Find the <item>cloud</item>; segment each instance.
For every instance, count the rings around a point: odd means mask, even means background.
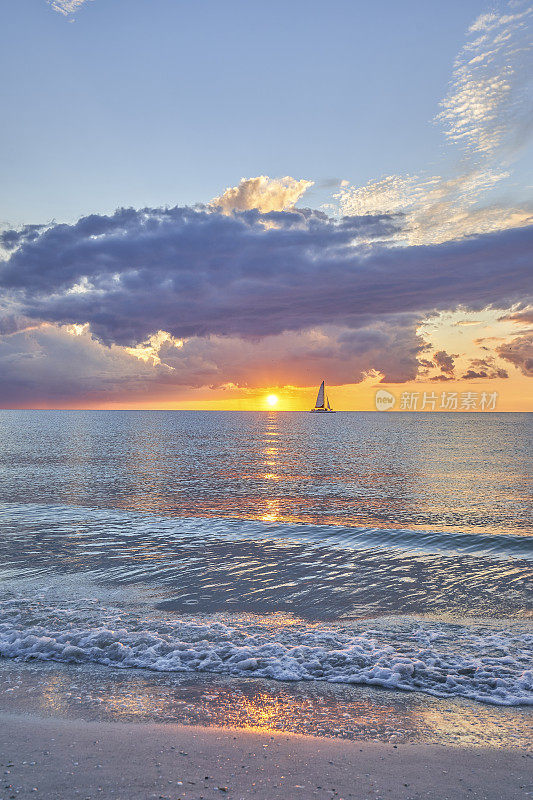
[[[510,341],[501,344],[495,349],[499,356],[513,364],[525,375],[529,377],[533,377],[533,334],[527,334],[527,335],[516,337]]]
[[[390,175],[384,176],[377,180],[372,180],[362,187],[355,187],[343,186],[335,197],[340,199],[344,213],[359,215],[378,213],[403,213],[414,207],[424,199],[430,190],[439,185],[441,178],[438,176],[423,178],[417,175],[411,176]]]
[[[362,187],[344,187],[333,196],[338,200],[342,214],[353,215],[376,213],[402,213],[407,221],[404,228],[397,237],[414,244],[438,243],[477,234],[529,225],[533,223],[533,211],[526,205],[506,207],[497,204],[476,208],[477,203],[488,191],[508,174],[491,168],[473,168],[453,178],[393,175],[370,181]]]
[[[469,29],[469,38],[456,59],[450,91],[441,104],[443,110],[437,117],[444,124],[447,138],[470,154],[485,157],[493,157],[501,150],[507,156],[520,146],[531,129],[530,101],[533,70],[529,24],[533,11],[522,3],[508,3],[508,10],[514,9],[514,13],[492,12],[479,16]]]
[[[509,166],[531,133],[531,77],[533,73],[528,35],[531,11],[521,4],[510,3],[513,12],[484,14],[470,28],[467,42],[456,59],[449,93],[441,103],[443,110],[436,118],[444,126],[446,138],[460,148],[461,161],[452,175],[391,175],[372,180],[363,186],[344,186],[334,195],[342,214],[403,213],[408,224],[398,237],[414,244],[436,243],[492,231],[530,225],[533,221],[533,211],[530,204],[503,205],[497,202],[483,202],[491,190],[509,176]]]
[[[9,312],[0,308],[0,335],[10,335],[19,331],[20,331],[35,327],[35,321],[23,316]]]
[[[399,315],[384,321],[370,323],[356,330],[332,326],[279,334],[252,341],[231,337],[216,336],[186,340],[180,348],[167,341],[159,350],[159,359],[174,370],[173,380],[197,386],[222,387],[229,383],[240,387],[297,385],[302,386],[315,385],[326,373],[330,384],[359,383],[370,372],[381,373],[385,382],[401,382],[415,378],[418,367],[417,356],[427,345],[417,333],[418,321],[415,315]]]
[[[267,337],[259,341],[244,340],[234,337],[200,337],[177,341],[164,332],[157,333],[146,346],[132,350],[114,345],[107,347],[95,339],[86,325],[62,326],[46,323],[0,336],[0,407],[116,402],[127,397],[129,402],[144,398],[175,399],[186,390],[200,388],[223,389],[229,386],[247,389],[256,386],[316,385],[326,373],[331,384],[358,383],[369,373],[380,373],[387,382],[401,382],[415,377],[418,365],[416,357],[426,346],[416,331],[418,322],[413,315],[401,315],[386,322],[371,323],[357,331],[331,327]]]
[[[12,313],[58,324],[90,323],[92,332],[105,343],[135,346],[161,329],[180,339],[213,335],[253,339],[327,325],[356,329],[386,315],[410,312],[424,315],[438,309],[467,308],[476,311],[491,305],[504,309],[524,300],[530,291],[530,254],[533,229],[508,230],[460,241],[421,247],[388,247],[385,242],[398,228],[388,215],[331,219],[320,213],[307,210],[262,214],[256,211],[239,212],[230,216],[205,210],[176,207],[172,209],[123,209],[110,216],[91,215],[72,225],[54,225],[22,244],[0,267],[0,286],[11,299]]]
[[[116,346],[107,347],[96,341],[86,328],[78,331],[73,327],[45,324],[17,331],[10,335],[0,336],[0,407],[26,407],[41,403],[58,404],[67,403],[72,400],[103,401],[132,393],[143,393],[153,385],[156,379],[162,379],[170,371],[168,367],[159,367],[143,362]]]
[[[91,0],[46,0],[52,9],[66,16],[74,14],[85,2],[89,2]]]
[[[488,373],[485,371],[476,372],[475,370],[469,369],[466,373],[461,376],[461,379],[465,380],[474,379],[478,379],[483,378],[485,379],[489,377]]]
[[[297,201],[301,199],[306,190],[313,185],[313,181],[303,180],[297,180],[289,176],[277,179],[272,179],[264,175],[248,179],[242,179],[237,186],[227,188],[222,194],[211,201],[211,205],[226,213],[256,209],[262,212],[283,211],[294,206]]]
[[[441,372],[452,376],[455,368],[454,360],[457,356],[457,354],[448,354],[446,351],[442,350],[434,353],[433,358],[434,363],[440,368]]]
[[[500,316],[500,321],[508,321],[513,322],[517,324],[522,324],[526,325],[533,324],[533,308],[529,308],[513,312],[501,317]]]
[[[480,378],[489,379],[497,379],[495,378],[505,379],[509,377],[506,370],[496,365],[494,356],[481,359],[477,358],[470,361],[470,365],[466,373],[461,376],[462,379],[476,379]]]
[[[0,246],[3,250],[8,252],[18,247],[21,243],[30,242],[37,238],[40,234],[47,226],[45,225],[30,224],[23,226],[18,230],[12,229],[4,230],[0,232]]]
[[[407,223],[397,237],[414,244],[438,243],[477,234],[525,226],[533,224],[533,211],[526,205],[506,207],[496,204],[490,206],[476,207],[477,202],[494,186],[509,174],[489,168],[473,168],[453,178],[393,175],[370,181],[362,187],[345,187],[333,196],[338,200],[341,211],[344,215],[379,213],[403,213]]]

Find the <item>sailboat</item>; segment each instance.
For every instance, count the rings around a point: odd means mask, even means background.
[[[327,394],[325,392],[325,384],[322,380],[318,393],[316,402],[315,407],[311,409],[311,413],[317,412],[318,413],[334,413],[333,409],[331,408]]]

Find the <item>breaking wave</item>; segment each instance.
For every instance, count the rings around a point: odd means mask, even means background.
[[[497,628],[486,625],[462,625],[409,620],[389,621],[383,627],[364,623],[355,627],[327,627],[323,624],[270,621],[244,618],[235,624],[209,620],[203,621],[144,616],[103,606],[93,600],[81,601],[76,608],[50,605],[44,600],[17,599],[0,602],[0,656],[19,659],[98,664],[120,669],[135,668],[174,673],[200,672],[268,678],[283,681],[322,681],[334,683],[359,684],[430,694],[439,697],[464,697],[502,706],[533,704],[532,636],[516,626]]]

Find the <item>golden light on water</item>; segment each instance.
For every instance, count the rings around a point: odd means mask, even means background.
[[[140,675],[116,683],[104,676],[84,688],[72,684],[72,676],[66,673],[47,676],[40,685],[35,683],[35,673],[29,673],[25,678],[32,681],[31,690],[24,695],[41,710],[63,716],[76,716],[82,711],[97,719],[158,721],[164,719],[183,724],[218,725],[271,734],[282,732],[363,740],[402,741],[473,747],[528,747],[529,717],[509,708],[498,714],[489,706],[474,707],[474,703],[463,699],[455,702],[411,694],[408,702],[387,692],[382,694],[366,688],[304,687],[297,689],[281,684],[275,689],[256,684],[220,685],[217,678],[197,684],[152,681]],[[275,622],[300,625],[301,620],[280,615]],[[27,687],[24,682],[14,691],[19,698]],[[272,626],[272,618],[263,622]]]
[[[270,406],[272,407],[276,406],[279,401],[279,397],[275,394],[269,394],[266,398],[266,403]]]

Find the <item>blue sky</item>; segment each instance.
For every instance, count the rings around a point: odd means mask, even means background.
[[[121,205],[143,206],[207,201],[243,177],[263,174],[311,179],[317,183],[305,201],[315,206],[327,199],[331,179],[345,179],[356,185],[387,174],[442,170],[442,163],[457,157],[443,141],[441,126],[432,122],[451,77],[452,64],[463,43],[468,26],[488,6],[481,2],[320,2],[301,0],[260,2],[207,0],[95,0],[80,7],[75,15],[62,16],[43,0],[7,0],[2,7],[2,100],[4,122],[0,130],[0,146],[4,163],[0,222],[12,224],[73,219],[84,213],[108,212]]]

